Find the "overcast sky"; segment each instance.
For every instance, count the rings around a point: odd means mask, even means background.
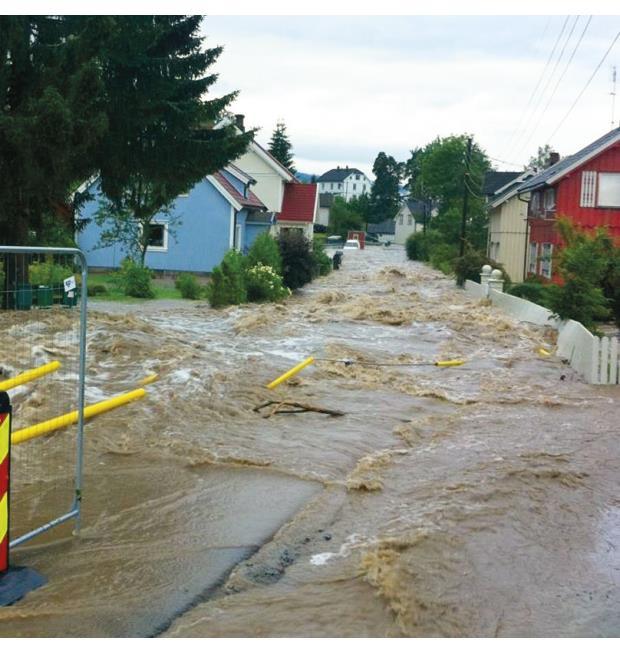
[[[403,161],[411,148],[422,146],[438,136],[470,132],[490,156],[518,165],[493,162],[500,169],[519,169],[541,144],[548,142],[563,155],[570,154],[612,128],[611,66],[617,63],[620,92],[620,38],[570,115],[551,140],[551,136],[620,30],[620,16],[593,16],[569,67],[565,67],[586,26],[589,16],[567,16],[427,17],[330,17],[208,16],[203,24],[208,46],[223,45],[225,50],[214,67],[220,78],[212,88],[217,95],[236,89],[240,92],[231,110],[246,115],[246,125],[261,128],[257,140],[266,146],[278,118],[286,122],[298,170],[319,174],[336,165],[352,165],[370,173],[375,155],[382,150]],[[528,103],[556,42],[557,47],[533,99]],[[616,102],[615,126],[620,118],[620,95]]]

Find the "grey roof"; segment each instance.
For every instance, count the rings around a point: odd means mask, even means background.
[[[486,173],[482,190],[483,195],[490,196],[494,195],[496,191],[503,187],[510,182],[518,177],[523,172],[505,171],[499,171],[491,170]]]
[[[343,168],[338,168],[329,170],[318,178],[318,182],[341,182],[352,173],[357,174],[363,175],[363,172],[356,168],[350,168],[347,167]]]
[[[552,178],[562,174],[565,171],[582,161],[585,162],[601,148],[611,144],[620,137],[620,128],[615,128],[577,152],[560,160],[559,162],[543,170],[533,177],[523,183],[519,188],[519,192],[523,192],[544,186]]]
[[[406,203],[410,211],[414,215],[424,215],[425,207],[427,210],[430,214],[430,205],[422,200],[418,200],[414,198],[407,198]]]
[[[369,234],[373,234],[377,235],[381,234],[386,235],[395,235],[395,220],[388,219],[380,223],[369,223],[367,230]]]

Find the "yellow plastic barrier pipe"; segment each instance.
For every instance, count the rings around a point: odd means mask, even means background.
[[[463,365],[466,361],[462,360],[458,360],[454,359],[456,360],[451,360],[439,361],[435,362],[434,365],[440,367],[445,367],[458,366]]]
[[[155,373],[145,377],[138,382],[138,385],[141,386],[147,385],[156,382],[160,376],[156,373]]]
[[[39,437],[74,424],[78,422],[78,412],[77,410],[20,430],[12,432],[11,441],[13,445],[21,443],[34,438]],[[84,418],[89,419],[100,414],[104,413],[146,396],[146,391],[142,388],[87,406],[84,410]]]
[[[268,389],[272,389],[289,379],[314,362],[314,357],[309,357],[273,381],[266,386]]]
[[[48,374],[52,373],[60,368],[61,364],[57,360],[38,367],[28,370],[8,380],[0,382],[0,391],[7,391],[13,388],[30,382]]]

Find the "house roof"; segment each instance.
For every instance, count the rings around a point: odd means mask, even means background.
[[[318,189],[317,184],[286,183],[284,193],[281,212],[277,216],[277,221],[308,222],[314,222],[318,198]]]
[[[543,170],[534,176],[519,187],[519,192],[524,192],[538,188],[545,185],[550,185],[558,181],[567,174],[573,170],[596,156],[612,145],[620,140],[620,127],[610,131],[577,152],[571,155],[566,157],[555,164]]]
[[[211,176],[224,190],[226,194],[236,202],[240,206],[244,208],[252,208],[264,210],[267,208],[255,194],[250,190],[248,190],[248,196],[244,197],[226,178],[220,171],[214,173]]]
[[[427,207],[427,203],[421,200],[413,198],[407,198],[406,201],[407,206],[412,214],[424,215],[425,207]]]
[[[395,235],[395,220],[391,219],[387,219],[380,223],[369,223],[367,231],[370,234],[381,235],[379,234],[388,235]]]
[[[249,183],[256,183],[256,180],[250,175],[242,170],[238,167],[231,163],[230,163],[223,168],[239,180],[246,184]]]
[[[522,174],[522,172],[516,171],[500,171],[490,170],[485,175],[482,191],[484,196],[492,196],[500,189],[504,187]]]
[[[532,178],[536,173],[533,170],[529,169],[521,173],[515,178],[504,186],[498,189],[493,196],[488,197],[488,207],[495,208],[510,199],[520,191],[524,182]]]
[[[357,174],[364,175],[364,173],[356,168],[352,168],[347,167],[343,168],[338,168],[332,169],[328,171],[319,177],[318,182],[341,182],[345,179],[351,174]]]

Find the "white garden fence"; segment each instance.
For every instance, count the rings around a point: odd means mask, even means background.
[[[500,277],[496,275],[493,280],[495,283],[489,284],[490,270],[482,272],[481,277],[485,282],[479,284],[471,281],[466,281],[465,288],[466,292],[474,297],[486,298],[517,320],[543,326],[550,326],[558,331],[557,354],[560,358],[567,360],[571,367],[575,370],[590,384],[620,384],[620,349],[617,337],[596,337],[580,323],[573,320],[561,321],[553,317],[551,311],[537,304],[501,291]]]

